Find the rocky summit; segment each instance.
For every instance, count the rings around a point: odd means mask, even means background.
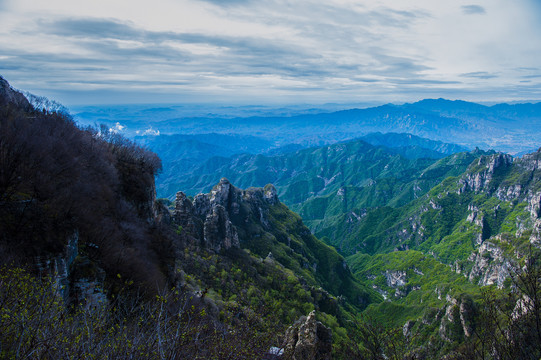
[[[257,222],[265,228],[269,229],[268,216],[268,207],[277,203],[278,199],[276,189],[270,184],[263,189],[252,188],[247,190],[241,190],[233,186],[226,178],[222,178],[209,194],[199,194],[192,200],[188,199],[183,192],[178,192],[176,196],[175,207],[173,218],[176,223],[199,240],[204,247],[218,251],[240,246],[239,234],[231,219],[244,224],[249,223],[255,214]]]

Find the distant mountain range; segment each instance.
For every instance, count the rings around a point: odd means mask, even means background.
[[[175,143],[170,141],[178,137],[157,137],[146,143],[163,158],[165,171],[157,179],[158,196],[172,199],[177,189],[183,189],[189,196],[205,192],[224,175],[242,187],[261,186],[272,183],[276,186],[281,197],[289,206],[294,206],[314,197],[336,193],[340,187],[346,184],[361,186],[366,182],[374,182],[400,172],[410,179],[414,178],[417,172],[449,154],[464,149],[460,146],[433,141],[406,134],[386,134],[376,133],[358,140],[282,153],[281,148],[272,150],[270,154],[253,154],[243,153],[227,157],[238,146],[234,143],[239,141],[244,145],[249,145],[250,138],[229,136],[229,148],[225,150],[222,156],[209,156],[216,153],[211,151],[205,153],[210,158],[184,158],[182,151],[187,146],[193,146],[192,142]],[[394,144],[393,148],[381,146],[378,144]],[[205,145],[219,152],[219,147]],[[373,142],[376,146],[370,144],[366,141]],[[201,148],[204,143],[198,143]],[[193,155],[198,156],[196,150]]]
[[[145,133],[176,134],[191,134],[212,133],[246,135],[260,137],[273,142],[277,147],[294,143],[305,147],[323,145],[360,137],[375,132],[387,133],[391,132],[406,133],[435,140],[454,143],[470,148],[494,149],[514,154],[523,151],[535,150],[541,139],[541,103],[531,104],[502,104],[488,106],[462,101],[452,101],[441,99],[431,99],[409,104],[397,105],[390,104],[371,108],[346,110],[324,113],[309,112],[296,115],[280,115],[241,117],[233,113],[228,117],[207,116],[187,117],[175,117],[175,112],[169,108],[161,108],[135,109],[130,119],[130,107],[126,107],[123,111],[109,112],[99,108],[91,108],[76,114],[76,118],[82,123],[90,124],[103,122],[112,127],[118,123],[126,128],[121,130],[132,136]]]

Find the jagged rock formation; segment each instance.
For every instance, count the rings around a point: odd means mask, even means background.
[[[315,319],[315,311],[312,311],[307,317],[303,316],[293,325],[286,331],[284,348],[286,356],[290,356],[294,360],[330,360],[332,347],[332,331],[320,322]]]
[[[264,228],[268,228],[268,207],[278,203],[277,191],[271,183],[263,188],[252,188],[245,190],[241,190],[233,186],[226,178],[222,178],[209,194],[198,194],[192,201],[182,192],[178,192],[175,203],[175,210],[173,214],[174,221],[190,234],[201,241],[201,245],[216,251],[240,246],[239,234],[232,220],[245,224],[250,222],[250,217],[255,215],[258,221]]]
[[[227,213],[224,207],[218,204],[216,204],[211,208],[212,210],[206,217],[204,224],[204,244],[207,248],[211,248],[219,251],[221,248],[228,249],[232,247],[239,247],[239,243],[238,234],[235,226],[231,222]]]
[[[485,286],[495,284],[500,288],[502,288],[506,279],[509,275],[509,270],[511,266],[510,262],[503,255],[503,251],[496,245],[489,241],[486,241],[480,245],[477,252],[472,253],[468,259],[469,261],[473,262],[473,266],[468,276],[469,281],[473,281],[478,278],[479,285]]]
[[[201,240],[203,245],[216,251],[233,247],[231,246],[239,247],[238,235],[236,229],[232,224],[229,218],[229,214],[224,205],[231,207],[239,206],[229,202],[230,198],[231,185],[227,179],[223,178],[217,186],[208,195],[202,194],[197,195],[193,202],[187,198],[183,192],[178,192],[175,203],[175,210],[173,216],[174,221],[181,226],[185,230]]]
[[[447,299],[448,305],[441,309],[436,316],[436,319],[441,319],[439,330],[439,334],[443,340],[450,342],[462,339],[464,337],[470,337],[473,332],[473,320],[475,316],[475,311],[473,302],[470,298],[459,299],[452,298],[448,296]]]
[[[385,273],[386,282],[388,287],[395,289],[394,297],[398,298],[403,297],[407,295],[411,289],[410,287],[406,286],[408,280],[406,271],[401,271],[397,270],[395,271],[391,271],[387,270]]]
[[[459,183],[461,186],[459,190],[459,194],[469,190],[476,192],[483,191],[490,191],[489,185],[499,170],[500,172],[511,166],[513,162],[513,157],[507,154],[499,153],[494,155],[480,157],[477,161],[476,167],[481,169],[478,171],[470,171],[460,179]]]
[[[70,289],[70,284],[69,280],[70,276],[70,267],[78,255],[78,249],[79,235],[77,231],[75,231],[72,236],[69,237],[64,252],[54,257],[38,255],[35,260],[36,266],[41,275],[51,274],[55,280],[55,285],[65,302],[68,302]]]

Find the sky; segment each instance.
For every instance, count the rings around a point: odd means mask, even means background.
[[[426,98],[442,98],[492,102],[541,100],[541,0],[383,0],[377,1],[321,0],[151,0],[0,0],[0,72],[14,87],[49,97],[66,105],[152,103],[292,104],[356,103],[372,102],[377,103],[414,101]]]

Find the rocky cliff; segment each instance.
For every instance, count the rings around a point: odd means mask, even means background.
[[[308,316],[301,317],[295,324],[288,328],[285,337],[284,355],[294,360],[330,360],[332,347],[332,331],[320,322],[316,320],[316,314],[313,310]]]
[[[277,192],[273,185],[268,185],[264,188],[251,188],[247,190],[242,190],[233,186],[226,178],[222,178],[209,194],[199,194],[192,200],[188,199],[183,192],[178,192],[176,196],[175,207],[173,218],[177,224],[200,240],[202,246],[218,251],[240,246],[239,236],[237,231],[237,227],[233,224],[232,219],[242,226],[254,221],[266,229],[270,229],[268,217],[269,211],[268,207],[278,203]]]

